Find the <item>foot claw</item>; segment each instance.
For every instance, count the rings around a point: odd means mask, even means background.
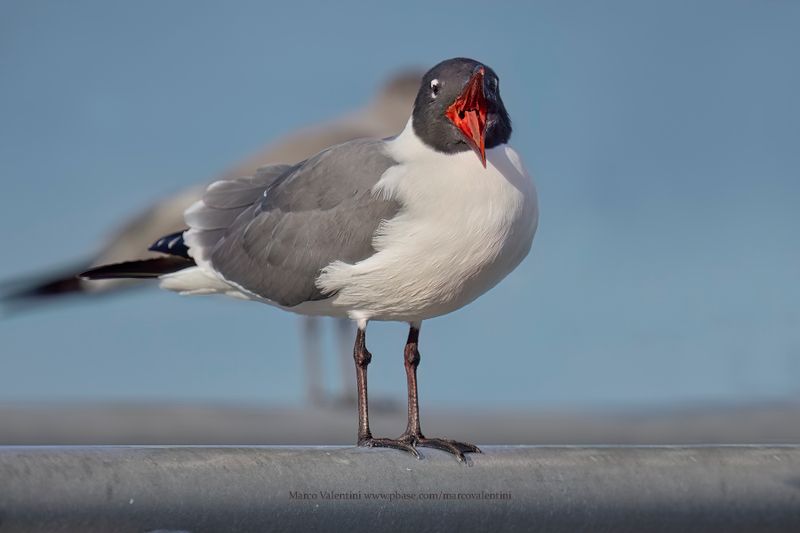
[[[369,437],[371,438],[360,439],[358,442],[358,446],[363,447],[375,447],[390,448],[408,452],[418,459],[420,459],[420,455],[411,442],[401,439],[379,438]]]
[[[459,462],[464,462],[466,459],[465,454],[470,453],[482,453],[478,447],[472,444],[462,442],[444,438],[428,438],[421,436],[405,434],[396,439],[388,438],[366,438],[358,440],[358,446],[363,447],[377,447],[390,448],[408,452],[418,459],[422,458],[415,447],[426,447],[436,449],[450,453],[456,457]]]
[[[469,453],[482,453],[480,449],[476,446],[471,444],[443,438],[428,438],[422,437],[417,440],[417,446],[427,447],[441,450],[455,455],[458,460],[462,463],[466,459],[464,454]]]

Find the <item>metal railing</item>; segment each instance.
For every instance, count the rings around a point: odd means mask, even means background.
[[[171,532],[242,531],[412,531],[416,532],[461,531],[800,531],[800,446],[600,447],[490,446],[463,465],[443,452],[423,449],[423,460],[392,450],[371,450],[348,447],[140,447],[109,446],[87,447],[11,447],[0,447],[0,532],[33,531]]]

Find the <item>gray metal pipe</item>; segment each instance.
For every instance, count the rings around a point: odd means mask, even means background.
[[[347,447],[0,447],[0,532],[33,531],[127,532],[306,531],[434,531],[681,531],[800,531],[800,446],[640,447],[520,447],[488,447],[464,465],[442,452],[425,449],[422,461],[394,450],[369,450]]]

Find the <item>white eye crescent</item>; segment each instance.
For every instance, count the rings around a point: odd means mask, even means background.
[[[435,98],[437,95],[440,89],[440,83],[438,79],[433,79],[430,84],[432,97]]]

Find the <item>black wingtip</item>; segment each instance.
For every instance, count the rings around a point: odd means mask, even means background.
[[[120,278],[141,279],[157,278],[162,275],[176,272],[195,265],[193,260],[177,256],[166,257],[126,262],[100,266],[81,273],[78,277],[85,280],[120,279]]]
[[[184,234],[186,230],[183,230],[164,236],[150,246],[149,251],[157,252],[185,258],[190,259],[188,247],[186,245],[184,239]]]

